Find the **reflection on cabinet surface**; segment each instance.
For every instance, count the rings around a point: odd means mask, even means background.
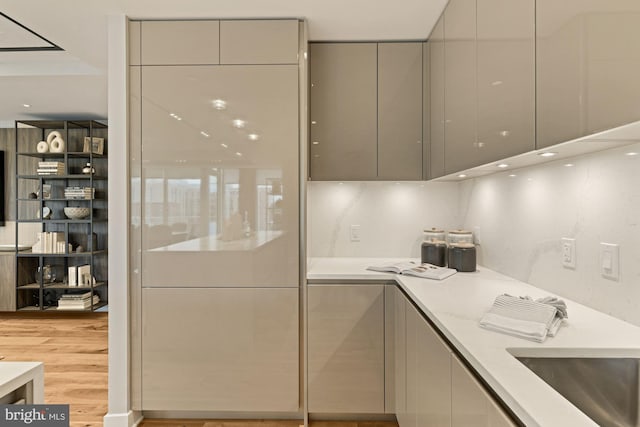
[[[422,70],[422,43],[378,43],[378,124],[377,147],[377,178],[384,180],[422,180]]]
[[[536,0],[537,149],[635,121],[640,120],[640,81],[637,77],[640,73],[640,50],[636,47],[640,36],[640,3],[634,0],[610,0],[568,1]]]
[[[142,67],[142,188],[133,196],[142,206],[142,286],[163,287],[260,286],[298,287],[298,65],[230,65],[226,66],[164,66]]]
[[[298,289],[173,289],[144,289],[142,295],[142,410],[183,410],[293,412],[298,410]]]
[[[310,59],[310,130],[310,177],[315,180],[374,180],[377,174],[377,154],[376,150],[377,128],[377,43],[315,43],[309,45]]]
[[[477,4],[477,67],[478,103],[477,138],[478,144],[473,166],[480,165],[530,151],[535,150],[535,50],[534,46],[535,28],[535,20],[534,0],[479,0]]]
[[[477,139],[477,91],[476,76],[477,72],[476,45],[476,0],[450,0],[444,14],[445,25],[444,30],[445,84],[444,92],[445,96],[444,112],[445,124],[444,142],[445,154],[445,175],[477,165],[478,154],[481,148]]]
[[[384,285],[308,285],[308,369],[309,373],[308,386],[309,411],[317,413],[384,413],[385,408],[384,353]]]
[[[452,408],[452,414],[451,427],[514,427],[515,425],[478,382],[457,357],[452,355],[451,372],[451,376],[452,388],[451,392]]]

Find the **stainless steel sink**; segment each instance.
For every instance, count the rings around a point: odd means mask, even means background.
[[[639,396],[639,364],[640,358],[632,357],[523,357],[515,356],[518,360],[598,424],[604,427],[640,427],[640,421],[638,416]]]

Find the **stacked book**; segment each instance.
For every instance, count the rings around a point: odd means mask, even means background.
[[[65,238],[65,232],[37,232],[37,241],[32,247],[32,253],[65,254],[67,248],[71,253],[71,245],[66,243]]]
[[[90,308],[94,305],[99,303],[100,299],[98,295],[93,295],[91,291],[80,294],[67,294],[61,295],[58,301],[58,310],[86,310]]]
[[[65,166],[63,162],[53,161],[39,161],[38,164],[37,175],[65,175]]]
[[[95,195],[95,189],[91,187],[79,187],[66,187],[64,191],[64,197],[67,199],[93,199]]]

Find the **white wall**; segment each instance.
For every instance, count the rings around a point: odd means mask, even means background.
[[[489,176],[463,182],[460,187],[460,205],[464,228],[480,227],[479,259],[483,265],[518,279],[567,297],[640,326],[640,161],[640,156],[626,156],[626,152],[640,152],[639,144]],[[599,242],[620,244],[620,281],[613,281],[602,277],[600,273]],[[561,237],[576,238],[576,270],[564,268],[561,263]],[[563,166],[571,162],[572,167]]]
[[[439,227],[446,229],[458,228],[461,222],[458,215],[459,209],[458,183],[412,182],[345,182],[341,184],[337,182],[310,182],[308,186],[307,220],[308,234],[308,257],[355,257],[359,256],[382,257],[420,257],[420,247],[423,228]],[[351,242],[348,234],[351,224],[360,225],[361,242]]]

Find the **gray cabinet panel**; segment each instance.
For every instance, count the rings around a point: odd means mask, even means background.
[[[385,285],[384,293],[384,307],[385,311],[384,318],[384,343],[385,349],[384,354],[385,368],[385,413],[391,414],[395,414],[396,384],[395,373],[396,375],[396,340],[395,336],[396,332],[396,285]]]
[[[310,177],[315,180],[374,180],[377,175],[377,45],[373,43],[317,43],[309,45],[310,57],[310,117],[311,121],[310,142]]]
[[[445,50],[444,39],[445,15],[442,14],[436,24],[429,38],[429,59],[430,63],[429,70],[429,117],[430,153],[429,157],[430,169],[429,178],[436,178],[445,174],[445,115]]]
[[[422,176],[422,43],[378,43],[378,146],[377,151],[379,179],[420,180]]]
[[[407,385],[407,343],[406,336],[407,332],[406,325],[406,299],[398,287],[394,286],[394,302],[395,310],[394,314],[395,332],[394,336],[395,352],[395,405],[396,417],[400,426],[403,427],[407,425],[408,421],[408,417],[406,401]]]
[[[220,64],[298,64],[299,25],[298,20],[232,20],[220,22]]]
[[[384,285],[309,285],[308,292],[308,398],[310,412],[339,413],[384,413],[385,396],[384,389]]]
[[[430,50],[431,52],[429,42],[425,42],[421,44],[423,49],[422,82],[422,152],[422,179],[430,179],[431,173],[430,169],[431,163],[431,158],[430,153],[431,149],[430,136],[430,118],[431,114],[430,109],[431,98],[430,91]]]
[[[634,0],[600,0],[557,2],[550,0],[537,0],[536,5],[536,40],[537,148],[542,148],[631,122],[640,120],[640,81],[637,77],[640,73],[640,50],[636,47],[640,36],[640,3]]]
[[[292,412],[299,410],[298,289],[142,289],[142,410],[240,411]]]
[[[478,151],[483,148],[477,143],[477,96],[476,75],[477,71],[476,62],[476,0],[451,0],[444,13],[445,21],[445,68],[446,72],[445,85],[445,174],[451,173],[471,167],[478,164]]]
[[[480,165],[530,151],[535,150],[535,50],[534,46],[535,28],[535,0],[483,0],[477,2],[477,67],[478,103],[477,138],[478,144],[473,165]]]
[[[141,21],[130,21],[128,25],[128,44],[129,65],[133,66],[136,65],[140,65],[141,57]]]
[[[210,64],[219,64],[219,21],[143,21],[141,25],[141,65],[148,65]]]

